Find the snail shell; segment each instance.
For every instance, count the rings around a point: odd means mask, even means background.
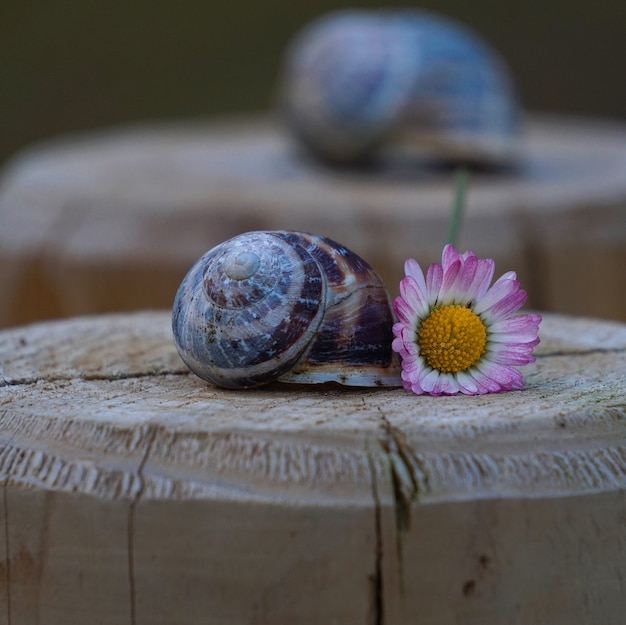
[[[281,83],[282,102],[287,121],[297,138],[316,155],[326,160],[348,162],[366,159],[375,153],[388,151],[413,152],[450,162],[486,165],[506,165],[515,159],[520,110],[514,84],[508,68],[496,52],[476,34],[458,23],[429,12],[408,10],[338,11],[315,21],[298,36],[286,52]]]
[[[239,235],[215,247],[199,259],[182,281],[175,298],[172,324],[175,341],[180,355],[190,369],[201,378],[227,388],[247,388],[274,381],[301,383],[335,382],[353,386],[401,386],[399,361],[391,349],[393,316],[387,292],[379,277],[363,259],[343,246],[325,237],[293,231],[259,231]]]

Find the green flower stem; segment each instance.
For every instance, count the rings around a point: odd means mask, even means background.
[[[455,189],[454,200],[447,238],[447,243],[451,243],[456,247],[459,232],[465,206],[467,185],[469,175],[468,171],[464,166],[457,170],[455,178]]]

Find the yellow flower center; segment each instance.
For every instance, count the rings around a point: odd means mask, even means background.
[[[479,361],[485,351],[487,335],[486,328],[481,319],[467,307],[459,305],[444,305],[434,309],[428,317],[423,321],[418,329],[418,343],[421,354],[429,366],[442,372],[459,372],[467,369]]]

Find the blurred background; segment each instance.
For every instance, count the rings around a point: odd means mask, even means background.
[[[295,34],[320,15],[342,8],[417,7],[434,10],[472,28],[508,61],[526,110],[558,115],[534,126],[529,139],[535,159],[519,174],[473,175],[460,245],[495,259],[499,272],[515,269],[529,293],[529,306],[545,310],[626,320],[626,95],[623,73],[626,56],[626,0],[538,0],[510,3],[495,0],[349,3],[326,0],[211,3],[197,0],[159,1],[22,0],[4,3],[0,25],[0,234],[0,326],[95,312],[169,307],[183,274],[204,251],[236,233],[252,229],[294,228],[327,234],[361,254],[376,268],[394,295],[404,257],[414,255],[424,264],[438,259],[448,223],[454,171],[415,172],[401,180],[318,169],[285,149],[284,130],[247,123],[245,115],[274,110],[283,53]],[[219,120],[235,114],[234,126]],[[74,143],[75,132],[85,137]]]
[[[136,121],[204,116],[213,114],[265,110],[273,104],[278,69],[284,47],[294,33],[317,15],[346,6],[379,7],[386,4],[364,0],[358,3],[309,0],[300,3],[275,0],[238,2],[110,0],[101,3],[87,0],[24,0],[4,2],[0,24],[0,164],[23,145],[62,133]],[[626,115],[626,90],[623,74],[626,57],[626,2],[622,0],[530,0],[526,2],[505,2],[493,0],[425,0],[419,3],[392,2],[385,6],[418,6],[442,12],[473,27],[509,61],[527,109],[625,119]]]

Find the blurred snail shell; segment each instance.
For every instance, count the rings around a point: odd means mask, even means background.
[[[312,23],[293,42],[285,54],[281,83],[282,106],[287,121],[295,136],[315,154],[325,160],[346,162],[362,160],[384,151],[414,153],[453,163],[504,165],[515,159],[520,112],[515,86],[508,68],[496,52],[476,34],[460,24],[426,11],[398,10],[351,10],[332,13]]]
[[[248,388],[275,381],[312,384],[330,382],[354,386],[401,386],[399,361],[391,349],[393,317],[386,289],[377,274],[363,259],[343,246],[323,236],[291,231],[259,231],[239,235],[213,248],[199,259],[184,278],[175,297],[172,324],[177,350],[187,366],[201,378],[226,388]]]

